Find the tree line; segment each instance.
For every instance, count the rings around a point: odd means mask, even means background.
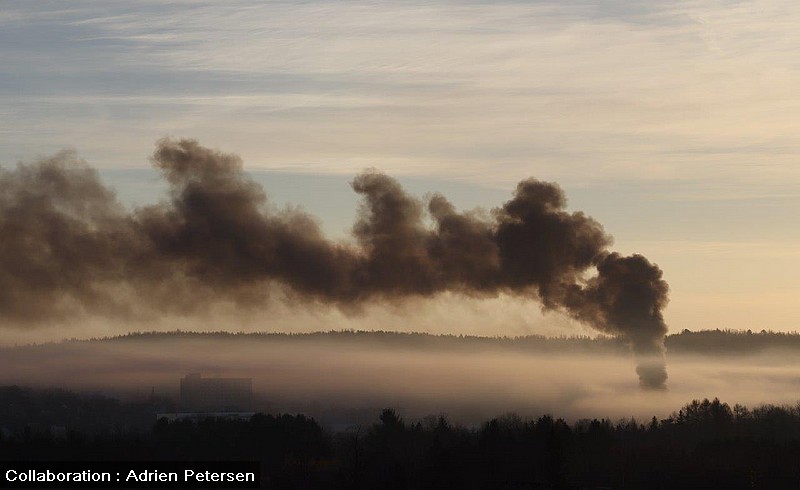
[[[629,349],[624,340],[608,336],[569,336],[549,337],[538,335],[489,337],[485,336],[444,334],[440,335],[418,332],[339,330],[304,333],[277,333],[273,332],[249,333],[221,331],[211,332],[197,332],[176,330],[169,332],[138,332],[112,337],[94,338],[86,340],[71,339],[55,343],[0,348],[0,352],[13,350],[44,354],[60,351],[64,347],[86,345],[90,346],[108,343],[140,343],[190,339],[214,341],[291,343],[314,342],[325,342],[350,345],[361,343],[389,348],[471,351],[483,349],[507,349],[523,352],[556,353],[602,353],[628,355]],[[775,350],[800,351],[800,332],[779,332],[763,329],[757,331],[722,329],[692,331],[686,329],[665,337],[666,354],[743,355]]]
[[[193,461],[236,460],[260,461],[265,488],[744,488],[796,488],[800,482],[800,406],[763,405],[752,409],[705,398],[690,402],[665,419],[635,420],[582,419],[571,423],[549,415],[528,419],[510,413],[474,427],[460,426],[439,415],[407,422],[393,409],[383,410],[374,424],[335,432],[327,430],[312,418],[301,415],[255,415],[248,420],[207,419],[198,421],[160,419],[147,430],[94,431],[73,427],[61,432],[46,426],[4,427],[0,435],[0,460],[186,460]]]

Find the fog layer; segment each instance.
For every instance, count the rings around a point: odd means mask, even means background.
[[[693,398],[718,397],[733,404],[796,403],[800,365],[795,354],[768,352],[745,356],[671,355],[672,379],[670,391],[642,391],[630,376],[630,353],[621,346],[599,352],[542,351],[494,347],[476,348],[466,344],[456,348],[397,346],[391,342],[311,340],[290,337],[279,340],[231,336],[212,340],[206,337],[188,336],[150,341],[139,338],[97,342],[77,342],[5,349],[0,356],[0,383],[63,387],[79,390],[97,390],[126,397],[147,397],[153,387],[157,395],[177,396],[178,380],[191,371],[209,376],[252,377],[259,410],[301,412],[320,415],[335,413],[341,422],[354,421],[343,413],[363,411],[373,417],[379,408],[393,406],[409,417],[446,413],[455,421],[474,422],[511,411],[530,416],[548,413],[573,419],[585,417],[664,417]]]

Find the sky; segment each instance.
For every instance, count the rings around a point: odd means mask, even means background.
[[[509,198],[517,182],[531,176],[563,186],[571,208],[596,217],[615,238],[615,251],[643,254],[662,268],[672,290],[665,316],[671,330],[714,328],[798,330],[800,260],[800,141],[800,62],[800,12],[791,1],[509,1],[375,2],[295,0],[267,2],[92,2],[0,1],[0,166],[7,168],[70,148],[95,167],[129,207],[157,201],[164,190],[148,160],[157,139],[167,136],[195,138],[207,146],[242,155],[246,170],[264,186],[276,205],[298,204],[317,216],[331,238],[346,239],[358,202],[348,184],[356,172],[372,167],[395,176],[416,195],[441,189],[461,209],[496,207]],[[537,307],[500,300],[465,305],[448,298],[422,309],[428,317],[419,328],[437,331],[438,311],[462,308],[491,324],[491,329],[466,332],[504,334],[584,332],[562,318],[539,319]],[[403,322],[401,315],[388,322],[391,327]],[[370,318],[352,324],[368,328]]]

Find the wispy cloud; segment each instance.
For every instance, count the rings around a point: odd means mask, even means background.
[[[527,173],[574,183],[623,178],[652,179],[714,178],[755,181],[765,185],[798,177],[793,161],[800,151],[795,140],[800,104],[795,88],[800,80],[795,54],[800,46],[795,27],[799,17],[791,2],[664,2],[652,7],[630,2],[444,2],[235,2],[221,4],[149,2],[135,5],[79,2],[51,11],[49,3],[13,3],[2,16],[4,74],[0,97],[17,108],[16,118],[36,127],[43,116],[29,116],[30,104],[54,111],[47,126],[63,112],[64,99],[52,107],[52,94],[73,97],[70,116],[55,126],[61,138],[113,164],[132,164],[131,158],[98,151],[90,135],[103,134],[114,141],[119,131],[141,148],[165,133],[194,135],[214,144],[242,151],[249,165],[349,172],[368,163],[396,172],[445,174],[459,168],[476,180],[510,182]],[[5,146],[3,160],[24,156],[45,139],[34,135]],[[164,110],[140,111],[139,104],[161,105]]]

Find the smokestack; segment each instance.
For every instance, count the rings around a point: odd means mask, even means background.
[[[625,257],[608,250],[612,242],[599,223],[580,212],[567,213],[564,193],[556,184],[529,179],[519,183],[512,198],[489,214],[458,212],[444,196],[436,194],[424,202],[407,194],[395,179],[371,170],[356,176],[351,185],[363,198],[353,230],[355,245],[328,241],[312,216],[296,210],[271,213],[263,189],[243,173],[240,158],[200,146],[195,140],[159,140],[152,160],[169,184],[168,200],[127,213],[88,165],[68,151],[0,174],[0,322],[4,326],[41,324],[70,315],[132,316],[144,311],[195,314],[217,301],[232,301],[242,306],[261,307],[267,303],[269,286],[278,283],[290,291],[294,299],[327,303],[351,312],[367,301],[425,297],[448,291],[476,297],[489,297],[504,293],[538,300],[546,310],[560,310],[600,331],[620,337],[630,344],[643,388],[665,387],[664,338],[667,330],[661,311],[667,303],[668,287],[659,268],[640,255]],[[425,223],[426,215],[433,219],[433,227]],[[598,274],[587,278],[593,267]]]

